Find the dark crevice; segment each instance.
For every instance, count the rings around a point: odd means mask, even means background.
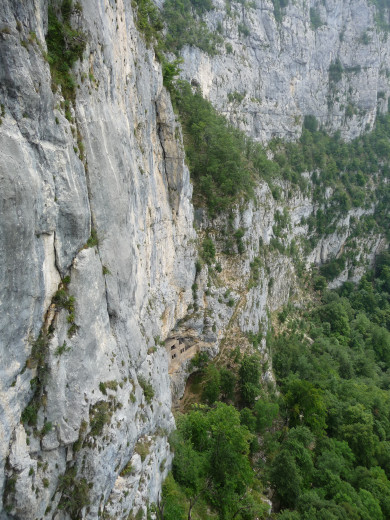
[[[161,122],[157,122],[157,128],[156,128],[162,152],[163,158],[163,166],[166,180],[168,189],[169,189],[169,182],[168,175],[166,167],[166,163],[167,157],[164,145],[164,140],[162,134],[161,136],[162,130],[162,124]],[[156,116],[158,120],[159,118],[159,113],[157,104],[155,101],[155,106]]]

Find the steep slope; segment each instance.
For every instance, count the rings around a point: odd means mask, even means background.
[[[162,476],[159,463],[170,458],[166,437],[173,426],[166,355],[157,338],[164,337],[187,309],[194,275],[191,188],[177,126],[154,54],[137,35],[129,2],[84,2],[82,16],[73,14],[73,25],[82,24],[86,42],[85,59],[78,65],[75,109],[51,90],[50,70],[45,58],[45,35],[47,31],[47,2],[25,3],[6,1],[1,6],[1,91],[2,115],[0,155],[2,184],[1,197],[1,355],[1,458],[0,485],[6,511],[16,518],[42,518],[55,512],[63,490],[62,507],[72,512],[90,503],[86,516],[95,519],[115,485],[123,487],[127,480],[117,476],[131,459],[138,472],[132,476],[131,495],[121,505],[122,511],[156,498]],[[88,483],[86,494],[77,505],[66,499],[82,482]],[[151,448],[144,457],[133,451],[144,443]],[[29,405],[21,424],[21,412]],[[59,479],[67,471],[68,479]]]
[[[377,23],[378,12],[372,2],[366,0],[286,1],[257,0],[253,2],[226,2],[221,0],[213,3],[213,8],[204,15],[209,29],[220,33],[222,40],[214,56],[196,47],[185,46],[181,52],[184,59],[183,77],[200,85],[205,96],[233,122],[255,138],[264,141],[276,137],[294,139],[300,135],[304,115],[314,114],[329,132],[341,129],[343,137],[350,139],[373,127],[377,110],[386,111],[389,94],[389,62],[390,42],[386,31],[381,30]]]

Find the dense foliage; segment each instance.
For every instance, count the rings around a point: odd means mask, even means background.
[[[272,161],[267,158],[266,150],[259,144],[252,141],[226,121],[199,92],[193,90],[187,83],[179,82],[172,94],[184,128],[187,156],[195,188],[195,201],[199,204],[205,204],[212,215],[227,208],[239,197],[251,197],[255,179],[262,179],[272,184],[282,178],[304,191],[311,188],[303,173],[312,171],[312,197],[319,206],[318,211],[308,219],[309,229],[322,236],[336,231],[337,219],[346,215],[351,208],[357,207],[370,208],[376,203],[375,214],[365,222],[369,229],[364,230],[362,220],[358,232],[378,230],[388,231],[390,222],[386,209],[390,201],[387,179],[390,173],[390,115],[378,116],[375,130],[347,144],[337,133],[332,137],[317,129],[318,123],[312,115],[305,118],[302,135],[298,143],[286,143],[275,139],[269,147],[274,157]],[[278,198],[278,189],[274,186],[273,195]]]
[[[180,83],[174,94],[174,102],[180,114],[184,130],[184,138],[186,146],[186,153],[192,176],[196,187],[195,198],[199,204],[206,204],[212,215],[229,207],[237,197],[251,194],[253,183],[246,151],[247,140],[242,132],[229,125],[224,117],[218,114],[209,102],[205,100],[199,92],[193,93],[189,83]]]
[[[187,414],[178,417],[178,429],[171,440],[175,453],[173,473],[165,482],[163,498],[158,508],[160,520],[183,519],[204,520],[213,518],[250,520],[268,517],[268,510],[260,496],[271,486],[275,518],[283,520],[310,520],[314,518],[326,520],[383,520],[390,516],[390,253],[384,253],[376,258],[375,270],[366,274],[357,285],[347,282],[337,291],[327,291],[318,274],[314,279],[314,285],[323,289],[314,293],[310,307],[296,309],[290,304],[279,316],[278,333],[268,333],[268,344],[273,353],[273,362],[280,394],[266,394],[260,389],[261,365],[258,355],[241,355],[239,350],[232,352],[231,361],[235,366],[235,370],[210,364],[201,368],[201,400],[207,404],[197,405]]]
[[[390,516],[390,285],[390,255],[385,253],[377,258],[375,271],[363,277],[357,287],[347,281],[339,291],[324,291],[317,305],[309,310],[299,312],[292,310],[288,316],[283,312],[284,331],[270,338],[275,370],[283,397],[284,419],[288,429],[279,433],[269,442],[270,480],[276,492],[275,503],[282,509],[297,510],[297,515],[281,514],[279,518],[370,519],[384,519]]]
[[[177,430],[171,439],[171,444],[175,452],[172,476],[168,477],[163,490],[163,498],[158,507],[158,515],[161,520],[202,519],[210,518],[247,520],[262,516],[269,507],[261,501],[260,484],[250,463],[249,455],[254,436],[249,429],[256,429],[256,421],[248,426],[239,411],[231,405],[219,402],[212,409],[204,405],[199,405],[185,415],[180,416],[177,421]]]

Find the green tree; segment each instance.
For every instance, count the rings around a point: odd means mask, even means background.
[[[215,260],[215,252],[216,254],[215,246],[213,241],[210,237],[206,237],[203,241],[202,246],[202,257],[207,264],[212,264]]]
[[[256,431],[260,433],[264,432],[266,428],[270,428],[274,420],[278,416],[279,408],[278,404],[267,400],[263,398],[261,398],[255,403],[254,410],[256,418]]]
[[[371,344],[375,353],[377,361],[385,362],[386,366],[390,366],[390,334],[385,328],[374,325],[371,330]]]
[[[157,505],[157,516],[159,520],[187,520],[185,498],[180,488],[173,478],[172,474],[169,473],[163,484],[162,489],[162,498]]]
[[[240,412],[240,420],[241,424],[246,426],[250,432],[254,433],[256,429],[256,418],[253,413],[249,408],[243,408]]]
[[[384,518],[378,500],[376,500],[370,492],[364,489],[359,489],[359,497],[362,503],[362,504],[366,511],[366,515],[361,517],[365,520],[383,520]]]
[[[230,519],[235,512],[241,509],[244,498],[248,495],[248,488],[254,479],[248,456],[252,436],[245,425],[241,425],[239,412],[232,406],[222,403],[217,403],[215,408],[199,407],[185,415],[178,418],[178,429],[171,442],[175,452],[173,471],[175,478],[182,488],[188,501],[188,518],[191,518],[192,509],[200,497],[204,496],[217,510],[221,519]],[[246,506],[242,511],[247,510]]]
[[[180,66],[183,62],[183,58],[176,58],[173,62],[169,62],[165,59],[162,60],[162,65],[163,83],[165,87],[166,87],[168,91],[172,92],[174,86],[174,82],[175,78],[179,76],[181,70]]]
[[[271,486],[276,490],[277,497],[280,499],[281,507],[294,507],[301,492],[302,486],[302,479],[298,468],[292,455],[286,450],[282,450],[275,458],[271,464],[270,477]]]
[[[252,437],[247,428],[240,424],[240,415],[236,409],[223,403],[218,403],[216,408],[209,412],[210,435],[210,475],[212,479],[211,500],[216,506],[222,520],[229,517],[229,513],[236,508],[241,496],[245,493],[247,486],[253,481],[253,473],[248,458],[250,441]]]
[[[321,391],[308,381],[296,380],[292,380],[286,384],[286,388],[285,401],[289,412],[290,424],[293,426],[304,424],[308,425],[316,434],[321,434],[326,427],[326,407],[322,397]]]
[[[260,361],[258,356],[256,355],[249,356],[245,355],[239,369],[239,384],[241,399],[243,404],[250,407],[254,405],[256,397],[260,394]]]
[[[207,367],[204,378],[204,385],[202,395],[202,399],[210,405],[211,405],[218,400],[221,390],[221,378],[220,371],[212,364]]]
[[[335,301],[320,308],[319,312],[322,320],[330,323],[332,335],[334,335],[339,341],[343,343],[347,342],[350,336],[350,320],[344,302]]]
[[[224,367],[220,368],[220,377],[221,391],[222,395],[225,400],[232,400],[234,397],[234,391],[236,383],[236,378],[233,372]]]

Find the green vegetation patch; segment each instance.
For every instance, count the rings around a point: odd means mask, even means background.
[[[52,301],[55,305],[57,309],[64,309],[68,311],[67,321],[69,325],[68,332],[68,337],[70,338],[77,332],[78,328],[75,322],[75,297],[68,294],[68,286],[70,282],[70,276],[66,276],[62,281],[59,288],[53,297]],[[58,347],[55,352],[55,355],[59,356],[66,352],[71,348],[66,346],[66,342],[64,342],[63,345]]]
[[[154,390],[152,384],[145,379],[144,377],[140,376],[139,375],[138,380],[138,381],[142,389],[147,403],[150,404],[154,396]]]
[[[202,244],[201,256],[204,261],[208,264],[212,264],[215,260],[215,256],[216,252],[215,245],[211,237],[205,237]]]
[[[126,476],[132,473],[133,469],[131,462],[130,460],[125,466],[121,472],[120,475],[122,477]]]
[[[75,466],[68,469],[65,474],[59,477],[59,485],[58,489],[62,494],[58,507],[59,509],[68,512],[71,518],[80,518],[81,510],[90,504],[90,485],[85,478],[77,478],[77,470]]]
[[[165,39],[166,50],[176,53],[186,45],[197,47],[210,55],[214,55],[218,52],[218,48],[223,42],[222,37],[215,31],[211,31],[202,19],[203,14],[213,9],[212,0],[165,0],[163,10],[163,19],[167,26],[167,33]]]
[[[289,0],[272,0],[274,11],[275,20],[280,23],[282,21],[283,15],[283,9],[288,6]]]
[[[112,415],[112,411],[110,408],[110,404],[106,401],[99,401],[91,407],[89,415],[90,417],[90,434],[93,436],[99,436],[103,433],[103,429],[105,425],[110,423]]]
[[[258,477],[260,467],[254,463],[260,450],[258,435],[263,435],[271,428],[278,414],[278,404],[266,397],[260,388],[261,365],[258,355],[245,355],[241,358],[238,346],[234,369],[224,366],[219,367],[214,363],[207,364],[207,357],[199,365],[200,370],[196,375],[196,383],[193,376],[191,390],[197,394],[205,404],[194,404],[188,413],[177,416],[177,430],[170,436],[170,443],[175,453],[172,475],[169,475],[163,486],[163,497],[158,509],[163,507],[163,516],[156,516],[166,520],[189,519],[197,520],[210,519],[228,519],[249,520],[266,518],[268,508],[262,500],[264,489],[263,483]]]
[[[148,45],[160,41],[161,37],[161,32],[163,28],[163,22],[159,10],[151,0],[133,0],[132,5],[136,10],[136,24],[139,31],[143,34]]]
[[[267,508],[261,500],[256,486],[255,475],[249,461],[250,446],[254,436],[241,421],[240,413],[233,406],[219,402],[215,407],[197,406],[188,414],[178,417],[177,430],[171,437],[171,444],[175,452],[173,464],[173,475],[168,477],[163,486],[164,520],[212,518],[229,519],[261,518]],[[207,516],[203,516],[202,511],[207,512]]]
[[[223,44],[223,39],[218,32],[210,30],[202,17],[208,11],[214,9],[211,0],[166,0],[161,14],[151,0],[133,0],[132,4],[136,11],[136,21],[138,29],[142,32],[148,45],[153,44],[159,59],[164,62],[163,53],[167,51],[177,54],[186,44],[197,47],[210,55],[215,55],[218,51],[218,47]],[[162,31],[165,24],[166,30],[165,36]]]
[[[48,51],[48,60],[51,72],[53,91],[61,86],[62,93],[65,99],[73,101],[75,97],[76,82],[72,72],[72,68],[76,61],[82,58],[86,43],[85,36],[81,30],[73,28],[71,20],[73,14],[81,14],[81,6],[79,2],[73,3],[73,0],[63,0],[59,9],[52,4],[49,5],[48,14],[48,31],[46,36],[46,40]]]
[[[47,380],[48,370],[48,366],[46,360],[49,350],[49,345],[53,330],[46,331],[43,326],[38,336],[32,343],[31,350],[31,354],[26,363],[26,368],[32,369],[37,368],[36,377],[30,380],[30,384],[33,395],[29,403],[21,413],[21,422],[27,427],[36,428],[38,420],[38,412],[41,406],[43,398],[43,387]]]
[[[96,229],[92,227],[91,232],[91,234],[86,243],[84,247],[87,248],[97,247],[99,244],[99,238]]]
[[[342,273],[346,266],[346,260],[344,254],[338,258],[332,259],[320,267],[320,273],[325,279],[329,281],[333,280]]]
[[[146,458],[148,454],[149,456],[150,450],[150,445],[151,443],[145,439],[138,441],[136,445],[135,444],[134,452],[140,455],[142,463]]]
[[[107,395],[107,389],[109,389],[113,391],[117,391],[118,386],[118,382],[115,380],[110,380],[112,381],[100,382],[99,385],[99,390],[105,395]]]
[[[283,400],[285,432],[281,431],[269,440],[267,457],[270,462],[267,472],[269,480],[276,493],[275,501],[280,509],[290,509],[290,516],[282,512],[277,518],[306,518],[308,514],[313,518],[368,518],[383,519],[390,516],[390,459],[388,450],[390,438],[390,253],[382,253],[376,260],[375,270],[363,277],[357,286],[348,281],[337,291],[323,291],[317,304],[308,309],[292,310],[284,319],[285,327],[279,334],[269,337],[269,345],[273,353],[273,363]]]
[[[329,80],[331,84],[333,83],[337,83],[341,81],[343,72],[344,72],[344,69],[338,57],[335,61],[330,64],[329,69]]]
[[[313,31],[317,29],[324,24],[322,22],[319,10],[317,8],[311,7],[310,10],[310,20]]]
[[[180,82],[173,96],[174,103],[179,112],[184,129],[184,136],[186,151],[192,177],[195,183],[195,191],[194,195],[196,203],[206,205],[209,211],[213,215],[230,207],[233,201],[239,196],[249,197],[253,192],[253,181],[251,171],[251,166],[246,156],[247,140],[243,133],[228,124],[225,118],[219,115],[209,102],[204,99],[199,91],[194,93],[188,83]]]

